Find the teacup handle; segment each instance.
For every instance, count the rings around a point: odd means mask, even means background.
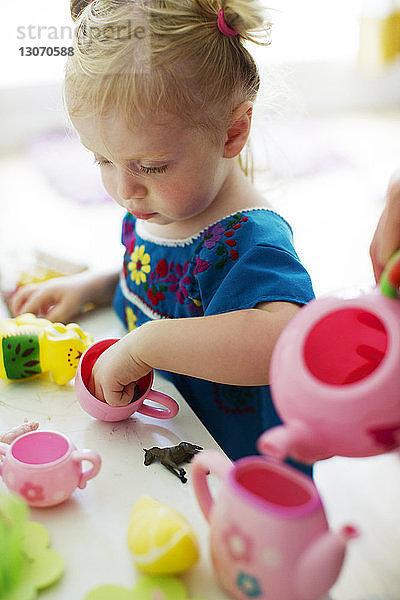
[[[220,452],[213,450],[205,450],[194,457],[192,461],[191,474],[194,491],[201,509],[207,521],[209,521],[211,509],[214,501],[210,491],[207,479],[207,474],[212,474],[216,476],[221,480],[225,480],[229,472],[233,468],[233,464],[230,459]]]
[[[147,405],[145,402],[136,411],[140,413],[152,417],[162,419],[166,419],[173,418],[177,414],[179,410],[179,406],[174,399],[167,395],[163,393],[151,389],[147,395],[146,394],[146,399],[156,402],[160,404],[166,408],[159,408]]]
[[[0,456],[4,456],[5,457],[10,446],[9,445],[2,442],[0,442]],[[0,476],[2,475],[3,471],[4,461],[0,461]]]
[[[82,489],[86,487],[87,481],[97,475],[100,469],[101,465],[101,459],[100,455],[96,452],[89,450],[84,449],[82,450],[77,450],[73,451],[72,456],[73,460],[78,463],[84,460],[92,463],[92,467],[91,467],[86,471],[82,471],[78,484],[78,487]]]

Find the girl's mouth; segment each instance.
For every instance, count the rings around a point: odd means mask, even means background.
[[[138,211],[127,211],[129,212],[136,218],[142,220],[148,220],[153,217],[157,215],[157,213],[146,213]]]

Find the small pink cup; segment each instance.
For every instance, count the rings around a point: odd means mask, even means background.
[[[100,420],[110,422],[122,421],[130,417],[135,411],[148,416],[161,419],[168,419],[174,417],[179,412],[179,407],[175,400],[167,395],[152,389],[154,375],[153,371],[136,382],[135,397],[133,401],[125,406],[111,406],[92,395],[88,389],[89,380],[94,365],[99,356],[109,347],[119,339],[105,339],[92,344],[83,354],[79,363],[75,379],[75,387],[78,401],[83,409],[90,415]],[[146,404],[146,399],[159,403],[163,408],[154,407]]]
[[[63,434],[51,431],[44,431],[40,430],[28,433],[16,439],[11,445],[0,443],[0,455],[5,459],[0,464],[0,474],[8,488],[22,496],[30,506],[39,507],[45,507],[60,504],[68,498],[77,487],[84,489],[88,480],[96,476],[101,466],[101,459],[98,453],[87,449],[77,450],[75,445]],[[85,472],[82,468],[82,461],[89,461],[93,465]]]

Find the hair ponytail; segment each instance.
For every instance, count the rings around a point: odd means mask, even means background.
[[[215,21],[215,14],[222,8],[224,15],[224,19],[229,28],[238,32],[239,37],[261,45],[270,45],[270,37],[271,23],[266,17],[266,11],[261,4],[259,0],[195,0],[198,9],[209,17],[211,21]]]

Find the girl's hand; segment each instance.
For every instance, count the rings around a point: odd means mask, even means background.
[[[381,216],[370,246],[370,253],[376,282],[379,281],[386,264],[391,256],[400,246],[400,168],[392,176],[389,182],[386,200],[386,204]]]
[[[98,305],[103,305],[111,302],[118,280],[118,270],[113,270],[100,273],[88,271],[74,275],[55,278],[41,283],[25,285],[17,290],[13,295],[10,301],[10,309],[14,316],[27,312],[31,312],[37,316],[46,318],[54,322],[58,321],[66,323],[79,314],[87,303],[92,302]]]
[[[43,317],[55,322],[67,322],[79,313],[85,303],[86,283],[86,279],[80,276],[73,275],[56,278],[47,281],[34,284],[28,284],[18,289],[11,298],[10,303],[10,310],[14,316],[29,312],[34,314],[38,317]]]
[[[143,362],[135,351],[139,346],[139,338],[146,327],[142,326],[127,335],[104,351],[97,360],[94,365],[88,387],[92,395],[112,406],[124,406],[130,403],[134,397],[135,382],[149,373],[153,369]]]

